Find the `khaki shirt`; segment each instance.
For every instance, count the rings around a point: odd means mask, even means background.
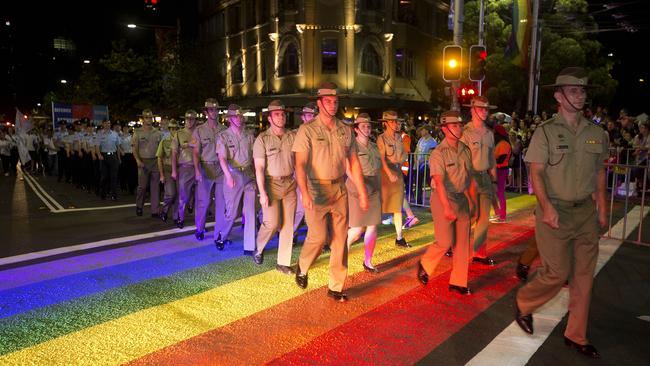
[[[335,125],[331,130],[323,124],[319,115],[311,123],[301,125],[298,130],[292,149],[293,152],[304,152],[308,153],[308,157],[306,169],[307,177],[312,180],[334,180],[342,177],[345,173],[345,159],[349,158],[351,154],[357,152],[357,147],[355,139],[353,138],[351,128],[339,120],[335,118]]]
[[[399,170],[401,164],[407,160],[407,153],[405,152],[403,143],[400,135],[389,134],[388,132],[383,132],[377,139],[377,147],[381,156],[383,156],[387,163],[394,169]]]
[[[177,152],[177,163],[180,165],[191,165],[193,161],[192,158],[192,154],[193,148],[191,143],[193,131],[187,128],[183,128],[177,132],[176,137],[172,139],[171,147],[173,151]]]
[[[459,141],[457,148],[455,149],[444,139],[431,153],[429,160],[430,173],[431,177],[438,175],[443,177],[443,183],[448,193],[464,193],[469,187],[471,174],[473,173],[471,152],[469,148],[463,143]]]
[[[254,141],[254,135],[245,129],[242,129],[241,134],[237,134],[232,127],[221,132],[218,136],[220,142],[217,147],[218,156],[224,156],[231,168],[239,168],[251,166],[253,165],[253,156],[252,152]]]
[[[191,145],[192,147],[199,146],[199,152],[200,160],[204,162],[218,162],[217,149],[217,135],[225,128],[221,125],[217,123],[215,128],[211,128],[208,122],[206,122],[194,129],[192,136]]]
[[[267,176],[278,177],[284,177],[294,174],[294,161],[293,154],[291,150],[296,136],[296,131],[291,130],[284,133],[281,137],[274,134],[270,128],[261,133],[256,139],[253,148],[253,158],[258,159],[265,159],[266,164],[265,173]]]
[[[544,163],[544,173],[543,177],[548,198],[569,201],[581,200],[590,196],[596,189],[597,173],[609,156],[608,149],[609,143],[607,135],[602,129],[582,117],[575,134],[561,116],[556,116],[542,124],[534,131],[525,159],[526,163]]]
[[[364,176],[376,176],[380,173],[381,167],[381,160],[377,146],[375,143],[369,141],[367,145],[363,146],[365,145],[357,142],[358,156],[363,173]]]
[[[137,143],[139,156],[142,159],[151,159],[155,158],[158,146],[162,138],[162,136],[159,130],[153,128],[148,132],[143,130],[143,127],[135,130],[132,140],[135,146]]]
[[[463,133],[460,139],[471,151],[472,164],[475,171],[479,172],[489,170],[495,166],[495,145],[494,134],[486,127],[484,127],[482,132],[478,129],[474,127],[473,122],[470,121],[463,129]]]
[[[164,166],[171,166],[172,162],[171,163],[172,140],[172,136],[170,135],[161,140],[157,148],[156,157],[161,159]]]

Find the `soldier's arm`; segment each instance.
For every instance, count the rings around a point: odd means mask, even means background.
[[[306,166],[308,158],[308,152],[295,152],[295,174],[296,180],[300,190],[303,200],[303,206],[307,209],[311,209],[313,204],[311,196],[308,190],[307,181]]]
[[[143,164],[141,159],[139,153],[138,135],[134,133],[133,137],[132,138],[132,153],[135,160],[139,168],[143,165]]]
[[[265,189],[265,178],[266,158],[254,158],[256,181],[259,190],[260,196],[260,204],[264,207],[268,207],[268,195]]]
[[[349,159],[349,168],[351,173],[351,177],[356,188],[359,193],[360,197],[360,205],[362,210],[368,210],[368,197],[363,177],[363,173],[360,161],[359,161],[357,153],[353,151],[350,155]]]

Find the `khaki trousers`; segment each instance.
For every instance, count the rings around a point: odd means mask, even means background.
[[[487,250],[486,246],[489,222],[489,216],[492,205],[492,199],[494,194],[493,185],[492,186],[490,175],[487,173],[475,174],[474,177],[477,183],[477,203],[478,217],[474,228],[473,241],[473,246],[472,257],[480,257],[482,258],[487,256]]]
[[[269,203],[267,208],[262,207],[263,216],[263,220],[257,235],[256,246],[258,252],[262,252],[270,239],[274,236],[275,232],[280,228],[277,264],[290,267],[293,241],[293,222],[297,205],[296,184],[292,175],[291,177],[283,179],[276,179],[269,177],[265,178],[266,191],[269,198]]]
[[[574,207],[560,201],[552,200],[553,204],[559,215],[559,229],[552,229],[542,221],[543,215],[540,206],[536,207],[536,239],[542,263],[542,267],[538,269],[533,279],[519,290],[516,297],[521,314],[530,314],[554,297],[562,288],[566,280],[570,277],[569,288],[569,317],[564,336],[579,344],[588,344],[586,334],[593,278],[598,255],[599,232],[595,205],[591,198],[581,205]]]
[[[164,169],[164,175],[165,179],[164,186],[163,203],[162,212],[167,213],[171,210],[173,220],[176,220],[178,217],[177,209],[178,203],[177,186],[177,182],[171,177],[171,166],[166,166],[162,169]]]
[[[184,221],[185,215],[185,210],[188,203],[190,202],[191,198],[192,187],[195,183],[195,176],[194,167],[189,164],[179,165],[177,173],[178,199],[178,212],[177,216],[179,220]]]
[[[195,221],[196,231],[205,231],[206,218],[209,205],[213,196],[215,203],[215,222],[214,239],[217,239],[218,232],[217,228],[223,221],[223,214],[225,211],[223,192],[223,173],[220,167],[219,162],[201,162],[202,182],[197,182],[196,189],[196,200]],[[212,189],[214,189],[214,196],[211,195]]]
[[[347,277],[347,262],[348,249],[346,244],[348,225],[348,203],[345,185],[342,180],[337,184],[321,184],[309,182],[309,192],[314,202],[312,209],[305,209],[305,215],[308,231],[300,254],[298,270],[305,275],[313,263],[320,254],[326,241],[328,230],[326,217],[331,215],[332,229],[330,247],[329,278],[329,289],[335,291],[342,291]]]
[[[234,187],[230,188],[225,183],[225,178],[223,185],[223,195],[225,203],[225,213],[222,225],[215,225],[215,237],[220,232],[222,240],[228,239],[235,219],[239,214],[239,206],[243,199],[243,216],[245,217],[244,230],[244,251],[255,251],[255,233],[257,217],[255,213],[256,185],[255,181],[243,172],[236,170],[231,170],[231,174],[234,180]]]
[[[468,258],[470,251],[470,227],[469,204],[464,194],[451,194],[447,196],[452,209],[458,218],[452,222],[445,217],[443,207],[436,191],[432,190],[430,201],[433,222],[434,226],[436,242],[428,246],[428,247],[421,259],[421,263],[427,274],[431,276],[434,272],[440,261],[449,248],[453,247],[452,268],[451,275],[449,283],[456,286],[467,287],[468,279]]]
[[[157,164],[157,159],[147,159],[143,158],[144,167],[138,169],[138,184],[136,198],[136,207],[141,208],[143,207],[148,186],[150,191],[151,211],[152,214],[159,214],[160,194],[159,184],[160,182],[160,177]]]

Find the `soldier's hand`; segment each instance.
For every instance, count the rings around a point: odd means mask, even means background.
[[[601,210],[603,211],[598,211],[598,218],[599,224],[601,228],[606,228],[608,225],[608,219],[607,214],[605,210]]]
[[[98,155],[99,160],[104,160],[104,159],[103,155],[99,154],[101,155]]]
[[[260,196],[259,200],[261,207],[266,208],[268,208],[268,195],[264,192],[260,192]]]
[[[195,180],[198,182],[202,182],[203,178],[201,173],[199,171],[195,171]]]
[[[174,170],[172,170],[171,177],[173,180],[177,180],[177,172]]]
[[[232,176],[226,175],[225,178],[226,183],[229,188],[234,188],[235,184],[234,180]]]
[[[368,197],[367,194],[365,195],[360,195],[360,199],[359,201],[360,207],[362,210],[363,211],[367,211],[369,207]]]
[[[398,176],[392,173],[390,173],[390,175],[388,177],[390,181],[391,182],[393,183],[397,181]]]
[[[139,160],[135,163],[137,163],[138,168],[144,168],[145,165],[144,164],[141,160]]]
[[[304,192],[306,193],[302,194],[302,200],[303,206],[304,208],[309,210],[313,209],[313,201],[311,196],[308,192]]]
[[[165,182],[165,178],[162,172],[160,175],[160,181],[163,185]]]
[[[549,226],[554,229],[559,229],[559,217],[556,210],[555,209],[552,205],[549,205],[547,209],[543,211],[543,222]]]
[[[444,214],[447,219],[451,221],[455,221],[457,218],[457,217],[453,210],[449,207],[444,209]]]

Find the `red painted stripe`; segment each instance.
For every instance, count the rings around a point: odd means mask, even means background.
[[[356,274],[348,279],[350,301],[343,305],[325,298],[326,287],[317,289],[245,318],[160,350],[131,363],[156,365],[163,364],[261,364],[285,356],[299,363],[319,363],[321,358],[306,350],[320,342],[323,337],[328,337],[333,346],[340,344],[342,354],[351,340],[346,337],[336,342],[338,332],[348,332],[349,323],[359,328],[355,342],[362,342],[358,347],[374,348],[363,340],[376,335],[373,328],[358,325],[358,320],[373,315],[378,319],[388,319],[391,325],[383,327],[383,339],[377,339],[375,345],[390,344],[406,322],[392,320],[411,313],[441,314],[446,320],[459,328],[461,323],[452,319],[460,315],[453,312],[453,307],[444,301],[440,304],[430,302],[440,298],[434,295],[438,287],[446,287],[451,261],[445,258],[441,262],[427,290],[423,290],[415,278],[415,266],[425,248],[421,249],[379,266],[382,273],[376,276],[365,273]],[[509,249],[496,255],[501,264],[495,268],[471,266],[470,285],[476,287],[479,293],[469,298],[459,300],[470,301],[464,307],[467,314],[476,315],[505,292],[490,289],[505,284],[494,284],[484,278],[499,278],[503,276],[490,276],[488,272],[507,272],[512,276],[512,265],[505,260],[514,258],[523,248],[513,251]],[[532,236],[532,227],[508,224],[500,226],[500,230],[492,234],[488,244],[491,253],[518,244]],[[421,351],[422,355],[430,352],[432,348],[426,347]],[[517,224],[526,224],[523,217]],[[453,302],[455,298],[449,297],[447,302]],[[301,354],[311,356],[303,358]],[[469,319],[468,315],[461,319]],[[445,338],[453,333],[445,334]],[[273,284],[259,284],[265,286]]]

